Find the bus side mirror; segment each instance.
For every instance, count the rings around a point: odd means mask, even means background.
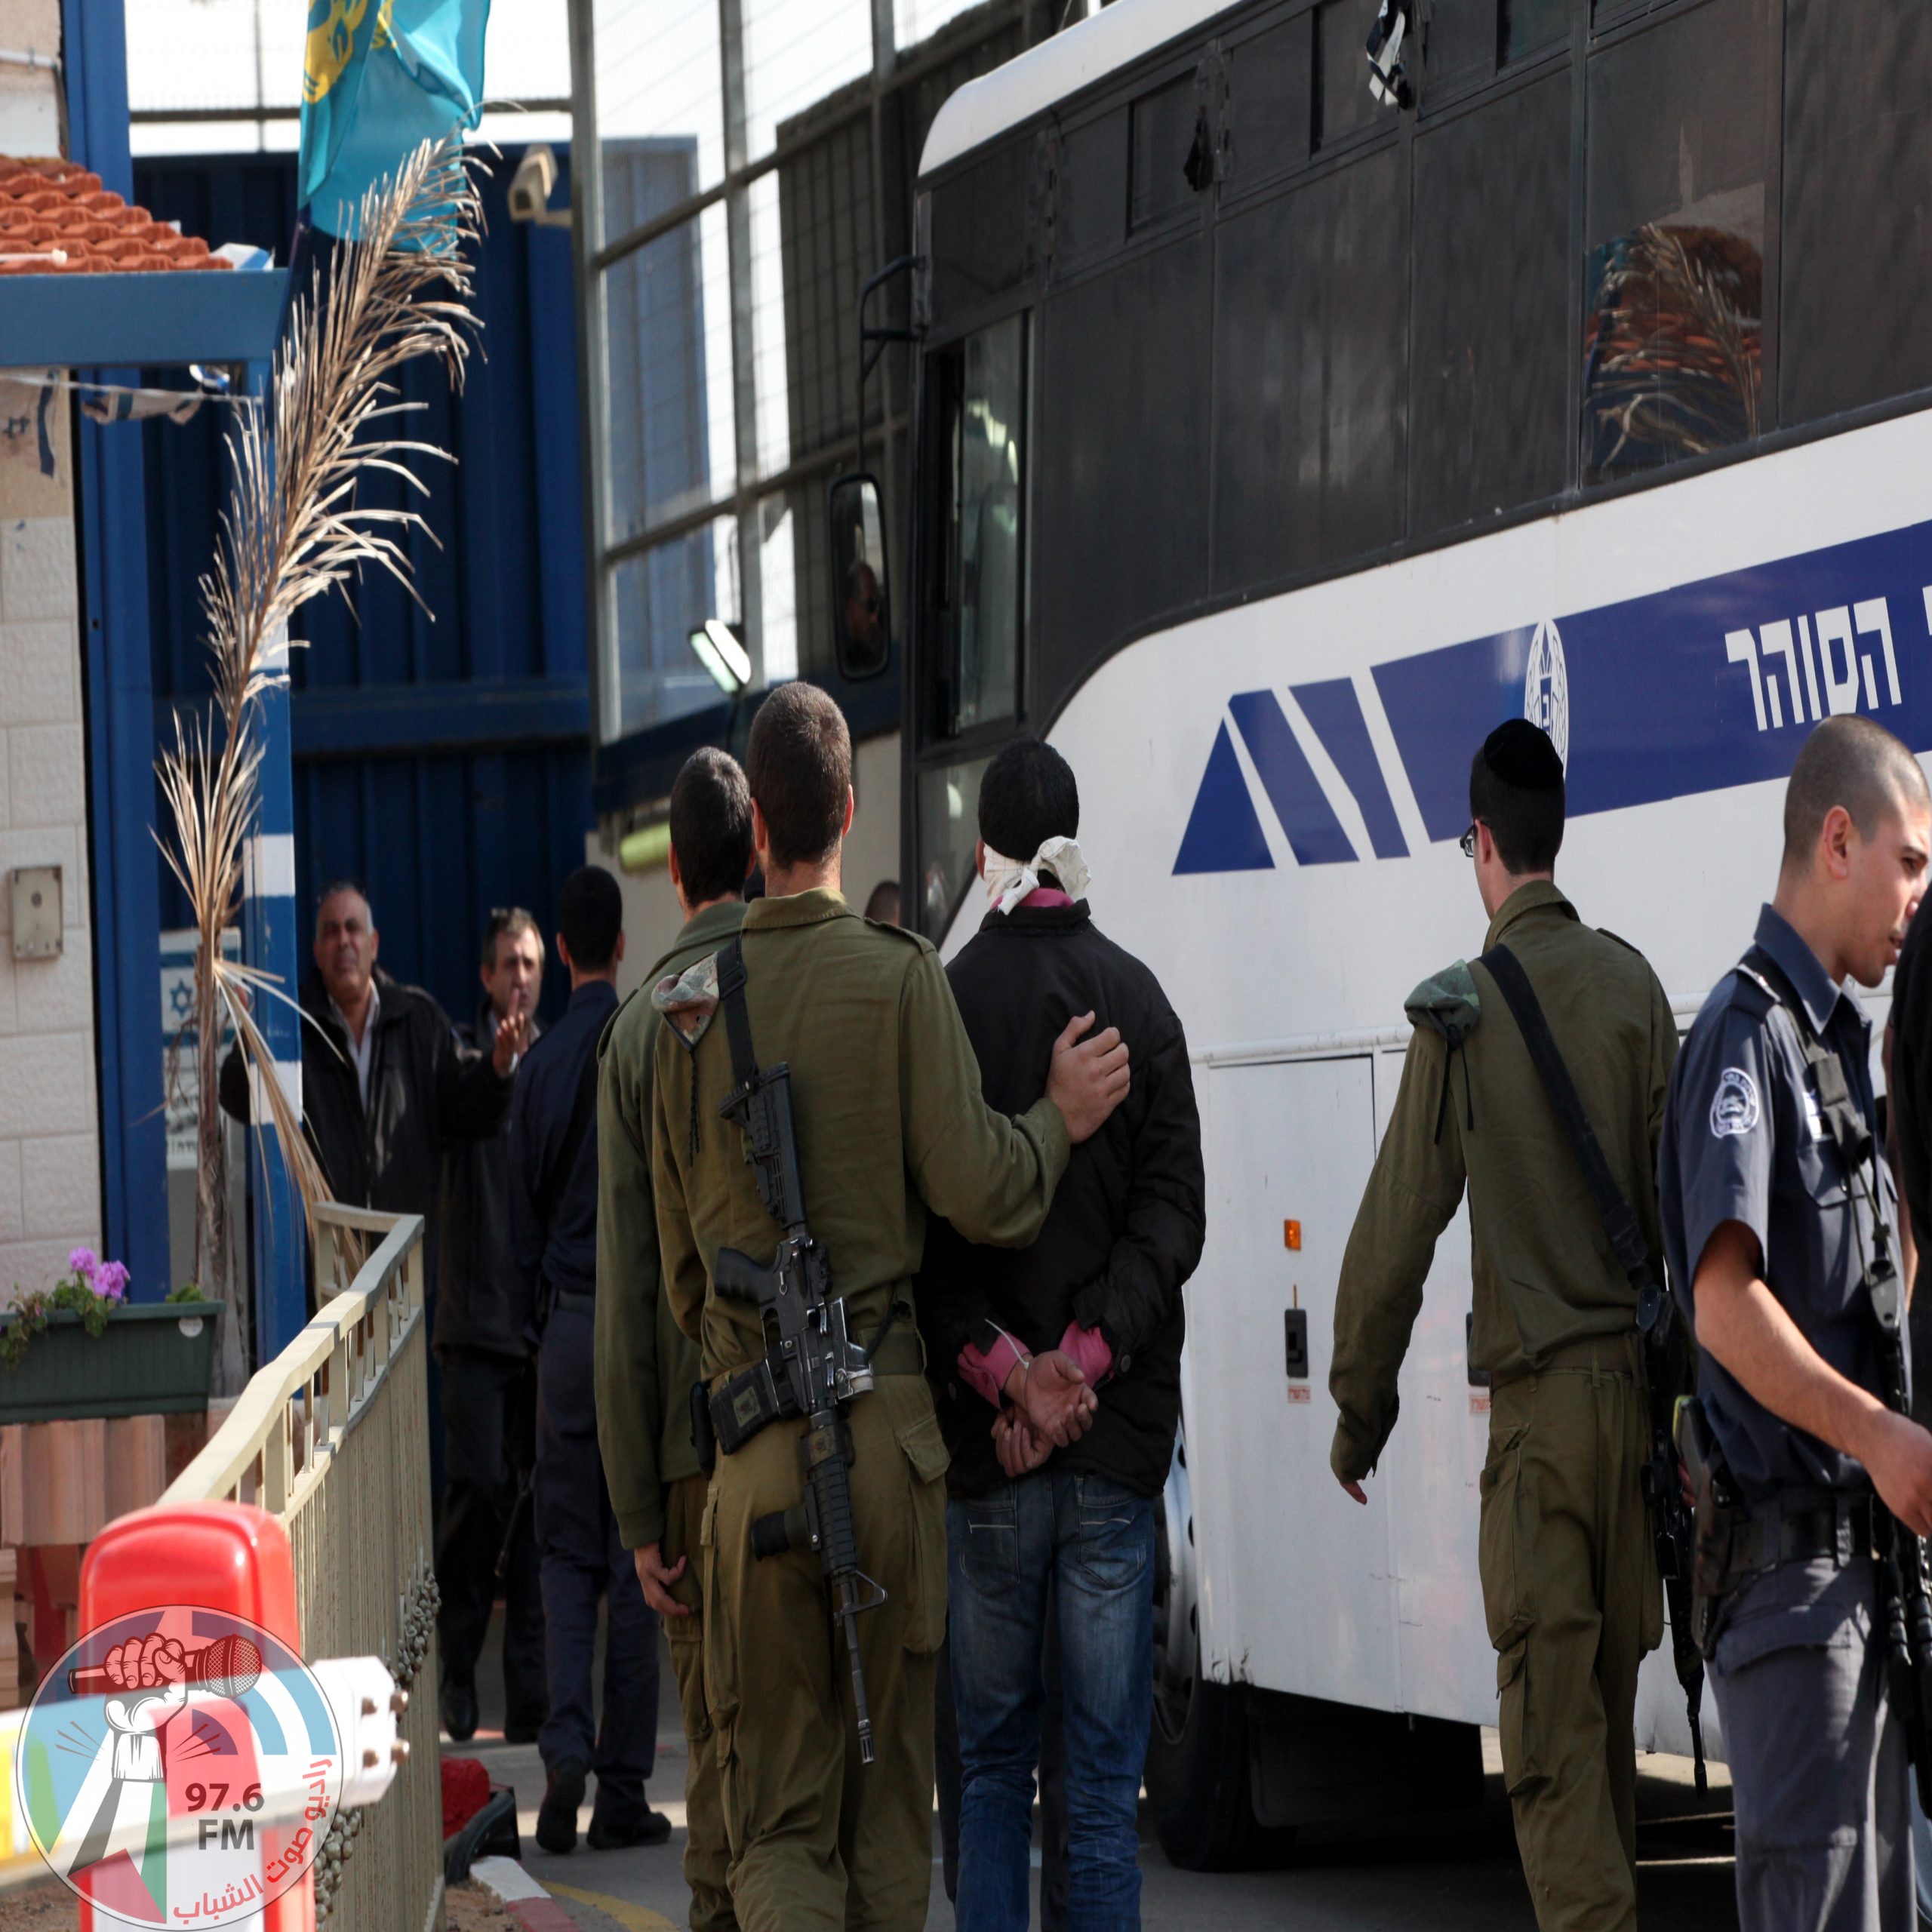
[[[846,680],[862,681],[878,676],[888,669],[891,632],[889,586],[883,516],[877,482],[869,474],[838,477],[830,487],[829,500],[832,626],[838,669]]]

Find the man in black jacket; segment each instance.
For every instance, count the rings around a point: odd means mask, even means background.
[[[535,1381],[531,1343],[531,1311],[511,1238],[509,1142],[507,1128],[487,1139],[453,1143],[445,1154],[435,1351],[441,1370],[446,1475],[436,1555],[443,1727],[459,1743],[472,1737],[478,1719],[474,1671],[486,1638],[501,1559],[506,1611],[503,1644],[507,1741],[534,1742],[546,1710],[543,1613],[529,1485],[534,1459]],[[534,916],[519,907],[493,911],[484,937],[479,974],[485,991],[475,1019],[455,1029],[460,1044],[480,1057],[492,1052],[498,1026],[514,1013],[527,1016],[532,1041],[541,1032],[533,1017],[541,992],[544,943]]]
[[[660,1665],[657,1617],[646,1604],[637,1571],[622,1542],[605,1480],[598,1438],[594,1369],[599,1165],[596,1123],[598,1041],[619,1005],[614,982],[624,949],[621,891],[609,872],[591,865],[571,873],[560,889],[556,951],[572,984],[568,1010],[532,1054],[515,1101],[512,1131],[512,1229],[517,1263],[535,1303],[540,1334],[534,1495],[546,1634],[549,1710],[538,1740],[548,1781],[535,1827],[539,1846],[553,1854],[573,1850],[589,1773],[598,1779],[587,1841],[593,1850],[657,1844],[669,1837],[669,1820],[647,1804],[645,1786],[655,1762]],[[600,1598],[605,1610],[601,1722],[594,1715],[592,1678]]]
[[[361,887],[346,880],[329,886],[318,900],[313,971],[303,982],[303,1102],[305,1125],[335,1200],[349,1204],[426,1216],[426,1280],[435,1281],[441,1157],[450,1143],[485,1138],[500,1131],[508,1118],[513,1071],[528,1038],[528,1016],[519,1014],[500,1026],[488,1056],[463,1052],[443,1010],[426,991],[400,983],[377,967],[380,937]],[[249,1120],[248,1081],[238,1049],[232,1049],[222,1067],[220,1101],[233,1118]]]
[[[1198,1122],[1183,1029],[1151,972],[1094,928],[1085,900],[1076,783],[1059,754],[1030,739],[1001,751],[982,780],[977,860],[994,909],[948,971],[992,1108],[1018,1112],[1043,1091],[1053,1041],[1069,1017],[1091,1011],[1136,1046],[1129,1097],[1072,1158],[1038,1240],[1024,1251],[972,1247],[938,1220],[931,1228],[917,1297],[937,1404],[949,1447],[949,1648],[962,1767],[958,1910],[961,1926],[1021,1932],[1027,1924],[1031,1809],[1041,1730],[1041,1660],[1050,1590],[1060,1642],[1069,1834],[1070,1918],[1074,1924],[1138,1924],[1137,1800],[1150,1719],[1154,1512],[1168,1472],[1178,1413],[1183,1286],[1198,1260],[1204,1233],[1204,1187]],[[1059,1450],[1032,1432],[1018,1405],[1029,1389],[1084,1381],[1090,1389],[1086,1432]]]
[[[352,881],[331,884],[318,900],[312,972],[302,984],[302,1100],[305,1125],[335,1201],[351,1205],[424,1215],[424,1279],[429,1285],[429,1327],[434,1343],[442,1156],[450,1144],[494,1136],[507,1120],[514,1068],[528,1037],[528,1016],[518,1014],[499,1026],[490,1054],[468,1054],[459,1045],[446,1015],[429,993],[396,981],[377,966],[380,938],[365,894]],[[248,1077],[237,1047],[223,1060],[220,1100],[231,1116],[245,1123],[251,1118]],[[439,1506],[443,1472],[439,1375],[432,1358],[429,1395],[432,1500]]]

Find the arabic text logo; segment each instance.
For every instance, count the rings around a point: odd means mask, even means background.
[[[118,1618],[85,1636],[45,1678],[24,1721],[16,1764],[16,1800],[46,1863],[103,1918],[135,1926],[212,1928],[256,1919],[266,1904],[298,1883],[318,1853],[341,1796],[343,1770],[339,1727],[326,1695],[300,1658],[267,1630],[226,1614],[173,1605]]]

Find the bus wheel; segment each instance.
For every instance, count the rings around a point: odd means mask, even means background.
[[[1248,1869],[1283,1862],[1293,1841],[1293,1830],[1264,1829],[1254,1816],[1244,1686],[1215,1684],[1202,1678],[1198,1663],[1198,1571],[1184,1439],[1178,1438],[1161,1510],[1157,1516],[1154,1618],[1153,1714],[1143,1777],[1159,1840],[1169,1862],[1183,1870]]]

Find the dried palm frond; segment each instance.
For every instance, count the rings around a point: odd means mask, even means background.
[[[249,1006],[253,998],[293,999],[270,976],[223,957],[221,935],[239,914],[246,842],[257,821],[260,700],[287,678],[288,622],[297,608],[373,563],[417,596],[405,540],[428,528],[417,510],[362,503],[358,486],[367,472],[386,472],[427,496],[412,463],[448,456],[433,445],[391,434],[391,420],[424,406],[400,401],[395,378],[404,364],[424,356],[440,362],[459,391],[477,324],[469,306],[482,214],[470,158],[451,140],[423,145],[362,198],[358,241],[340,244],[296,294],[263,403],[238,408],[226,442],[232,483],[220,519],[214,565],[199,583],[214,688],[213,721],[183,725],[158,761],[160,784],[173,820],[173,843],[162,848],[192,906],[198,937],[193,1004],[198,1065],[196,1267],[205,1291],[230,1303],[220,1377],[224,1390],[239,1387],[244,1297],[235,1294],[226,1216],[226,1149],[217,1095],[222,1018],[232,1024],[254,1093],[260,1094],[305,1214],[327,1197],[327,1183]]]

